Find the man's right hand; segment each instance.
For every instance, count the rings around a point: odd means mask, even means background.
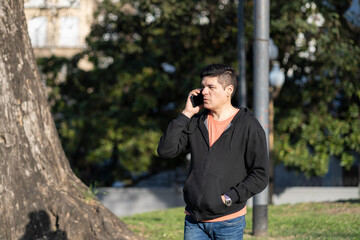
[[[198,96],[196,95],[201,94],[201,88],[197,89],[195,89],[190,92],[188,96],[185,108],[182,112],[183,114],[189,118],[190,118],[194,115],[198,113],[203,107],[203,105],[198,106],[194,107],[193,106],[190,97],[193,95]]]

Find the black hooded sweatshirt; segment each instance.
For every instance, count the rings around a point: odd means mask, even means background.
[[[245,108],[241,108],[235,116],[232,121],[216,142],[210,148],[209,143],[209,136],[206,123],[208,111],[195,115],[190,119],[181,113],[175,120],[171,121],[159,142],[158,151],[159,155],[164,158],[173,158],[177,156],[182,152],[191,151],[191,162],[189,174],[185,183],[183,190],[186,207],[186,211],[197,221],[211,220],[220,217],[239,211],[246,205],[246,201],[255,194],[260,192],[268,185],[268,153],[265,133],[261,125],[249,110]],[[232,200],[232,205],[228,207],[222,201],[221,197],[222,193],[228,195]]]

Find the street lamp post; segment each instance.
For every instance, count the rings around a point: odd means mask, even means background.
[[[274,60],[272,69],[270,73],[269,74],[269,81],[270,85],[269,88],[270,95],[269,102],[269,168],[270,172],[269,191],[269,199],[270,205],[272,202],[272,196],[274,192],[274,152],[273,154],[274,146],[274,101],[275,99],[278,95],[280,91],[285,80],[285,76],[283,72],[284,71],[281,71],[279,62],[275,61]]]
[[[254,62],[253,67],[254,71],[253,75],[254,81],[254,85],[253,90],[254,94],[253,98],[254,102],[254,114],[264,129],[267,137],[268,137],[268,128],[269,118],[268,114],[269,100],[269,55],[268,47],[269,37],[270,4],[269,0],[255,0],[254,4]],[[253,197],[253,236],[266,236],[268,227],[268,185],[261,193],[257,194]]]
[[[245,43],[245,39],[244,34],[245,36],[244,17],[244,0],[239,0],[238,5],[238,10],[237,14],[238,18],[238,67],[239,71],[238,88],[238,100],[239,104],[237,104],[241,107],[246,107],[247,103],[246,99],[247,95],[246,90],[247,92],[246,81],[246,64]]]

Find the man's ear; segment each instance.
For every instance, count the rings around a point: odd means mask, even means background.
[[[228,95],[230,97],[232,94],[234,90],[234,86],[232,85],[228,85],[225,90],[226,90],[227,97]]]

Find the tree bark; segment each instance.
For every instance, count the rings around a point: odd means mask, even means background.
[[[41,81],[28,35],[22,0],[0,0],[0,201],[0,239],[22,239],[82,239],[139,239],[120,220],[93,197],[90,190],[75,176],[70,167],[61,145],[44,92],[44,87]]]

